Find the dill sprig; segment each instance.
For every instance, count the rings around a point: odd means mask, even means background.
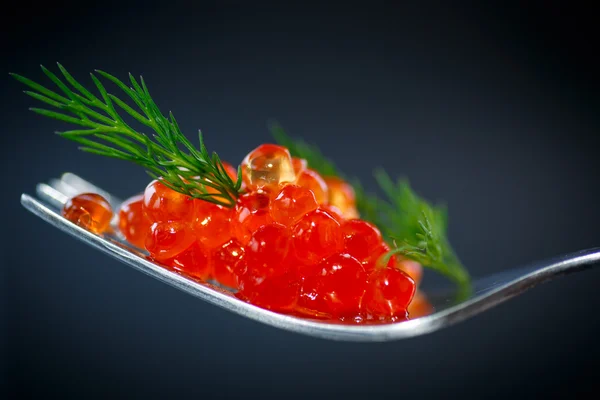
[[[43,73],[60,89],[60,94],[18,74],[10,74],[16,79],[31,88],[26,94],[52,107],[58,111],[41,108],[31,108],[35,113],[82,127],[83,128],[56,133],[65,138],[79,143],[83,151],[109,157],[131,161],[145,168],[148,174],[172,189],[190,196],[229,207],[233,206],[241,190],[241,169],[235,181],[229,177],[218,155],[209,153],[199,131],[199,150],[190,142],[181,131],[172,113],[164,115],[153,100],[142,76],[138,81],[129,73],[130,86],[104,71],[95,70],[97,74],[116,85],[136,106],[129,106],[124,100],[110,93],[92,72],[90,76],[100,95],[95,95],[78,82],[62,65],[58,64],[63,79],[42,66]],[[151,137],[131,127],[121,116],[123,112],[154,133]]]
[[[324,176],[339,176],[352,184],[356,195],[356,205],[361,218],[375,224],[381,231],[386,240],[395,246],[378,261],[385,265],[392,255],[399,254],[416,261],[442,274],[457,284],[464,291],[468,290],[470,276],[456,255],[447,238],[447,213],[445,207],[431,205],[412,190],[407,180],[392,181],[386,172],[380,169],[374,171],[375,178],[386,198],[382,198],[366,191],[359,180],[346,177],[315,145],[289,136],[278,123],[272,123],[269,129],[277,142],[288,148],[293,156],[306,159],[311,167]]]

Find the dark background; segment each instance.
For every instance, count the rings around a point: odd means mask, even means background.
[[[338,343],[310,338],[263,326],[211,306],[149,278],[89,248],[27,213],[19,204],[20,192],[34,193],[35,184],[70,170],[123,197],[139,192],[149,180],[138,166],[77,152],[75,145],[51,134],[64,126],[26,111],[35,102],[20,92],[24,88],[6,74],[13,71],[43,81],[39,63],[52,68],[57,60],[88,85],[87,73],[99,67],[123,78],[127,72],[144,75],[157,102],[165,111],[173,110],[183,130],[193,137],[199,127],[205,134],[208,147],[235,163],[254,147],[270,140],[265,121],[276,117],[291,133],[315,142],[346,171],[369,181],[371,167],[382,165],[393,175],[405,175],[426,198],[446,200],[450,211],[450,239],[474,276],[481,276],[567,252],[599,245],[598,172],[599,90],[595,9],[552,2],[515,6],[503,3],[473,6],[452,1],[453,6],[427,3],[384,6],[373,1],[360,5],[300,6],[234,2],[179,4],[146,2],[134,5],[93,2],[71,6],[35,6],[23,0],[2,9],[1,119],[3,221],[0,278],[0,334],[3,389],[17,397],[59,394],[59,398],[118,397],[206,398],[226,396],[253,398],[286,398],[343,395],[349,398],[455,397],[505,397],[517,394],[582,394],[599,388],[590,365],[600,354],[598,319],[600,269],[548,283],[464,323],[427,336],[385,344]]]

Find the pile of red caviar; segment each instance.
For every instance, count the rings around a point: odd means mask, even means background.
[[[164,267],[195,279],[213,281],[235,290],[237,297],[260,307],[278,312],[313,318],[345,321],[353,323],[386,322],[404,320],[422,273],[421,266],[413,261],[393,256],[385,266],[376,261],[389,249],[377,227],[359,218],[352,187],[341,179],[334,177],[322,177],[308,166],[306,160],[291,157],[287,148],[271,144],[263,144],[248,154],[242,162],[243,191],[232,208],[193,198],[170,189],[158,180],[151,181],[143,193],[124,201],[118,213],[118,228],[129,243],[147,251],[152,259]],[[62,213],[65,217],[96,233],[103,233],[110,229],[112,212],[107,201],[97,194],[83,194],[69,200]],[[237,169],[224,162],[227,172],[233,180],[237,180]]]

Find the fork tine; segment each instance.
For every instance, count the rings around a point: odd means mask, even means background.
[[[61,208],[68,200],[68,196],[62,192],[49,185],[44,183],[41,183],[36,186],[36,191],[39,197],[43,199],[49,203],[53,206],[57,208]]]
[[[61,193],[67,197],[71,197],[75,196],[84,192],[85,191],[75,187],[59,179],[49,179],[49,185],[57,191]]]
[[[121,200],[113,196],[109,193],[93,184],[78,176],[72,173],[68,172],[61,175],[61,181],[68,186],[76,189],[79,192],[77,193],[90,192],[99,194],[108,200],[111,205],[116,208],[121,204]]]

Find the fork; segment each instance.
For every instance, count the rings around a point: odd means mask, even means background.
[[[584,270],[598,264],[600,260],[600,248],[587,249],[532,264],[523,268],[510,270],[473,281],[471,295],[458,301],[455,293],[449,291],[427,292],[427,297],[435,311],[428,315],[402,322],[378,325],[350,325],[310,320],[276,313],[254,306],[236,298],[232,291],[211,283],[192,279],[166,269],[148,259],[145,252],[128,244],[115,228],[114,233],[101,236],[85,230],[61,216],[60,209],[71,196],[86,192],[97,193],[105,197],[115,210],[119,208],[121,200],[74,174],[65,172],[61,177],[36,185],[37,198],[27,194],[21,194],[21,203],[29,211],[63,231],[108,254],[122,262],[161,281],[201,299],[247,318],[278,328],[325,339],[342,341],[375,342],[392,341],[430,333],[447,327],[483,312],[494,306],[520,294],[530,288],[555,277]],[[118,221],[116,214],[111,225],[115,227]]]

